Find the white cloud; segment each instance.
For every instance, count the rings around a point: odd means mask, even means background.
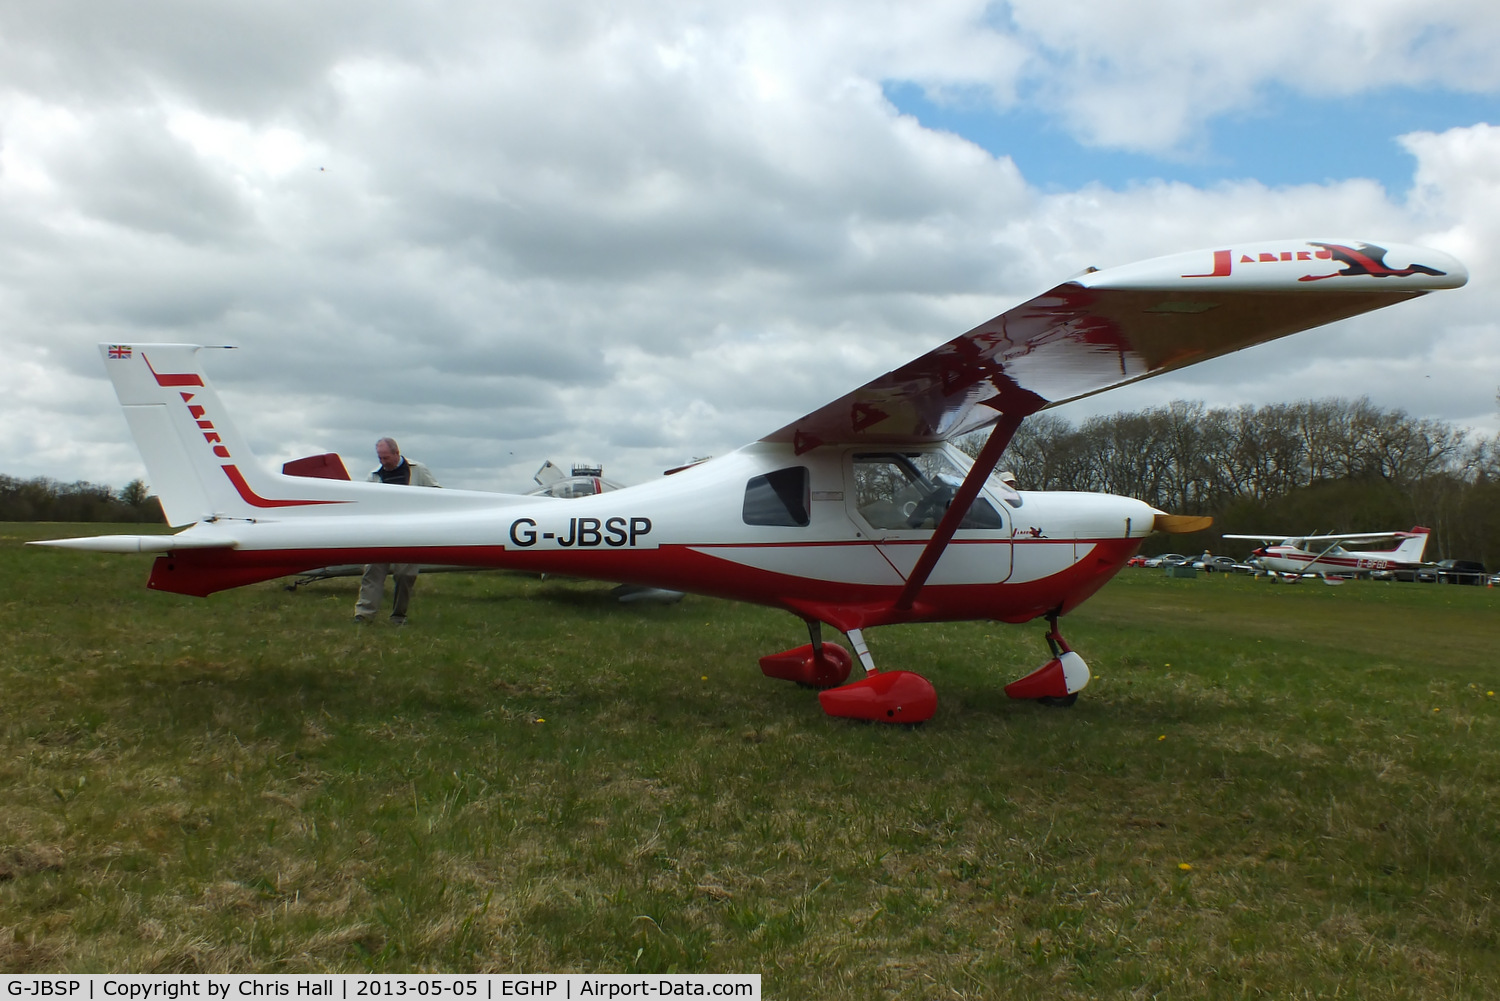
[[[1232,0],[1170,0],[1147,5],[1094,2],[1059,4],[1044,0],[1012,0],[1006,6],[1019,36],[1035,55],[1027,76],[1036,89],[1031,99],[1049,104],[1084,143],[1136,151],[1193,150],[1200,127],[1216,114],[1254,110],[1268,88],[1277,87],[1314,97],[1345,96],[1393,87],[1441,87],[1464,92],[1494,91],[1500,84],[1500,66],[1491,55],[1500,41],[1500,24],[1487,4],[1473,0],[1417,7],[1394,0],[1347,5],[1308,4],[1290,0],[1246,4]]]
[[[1400,141],[1419,160],[1410,207],[1433,240],[1442,240],[1469,263],[1472,272],[1481,275],[1494,274],[1500,242],[1500,123],[1482,124],[1469,128],[1451,130],[1442,134],[1418,133],[1405,136]]]

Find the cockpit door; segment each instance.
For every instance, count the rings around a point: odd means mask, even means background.
[[[909,577],[967,471],[962,455],[950,455],[946,448],[875,451],[850,450],[846,460],[846,504],[858,532],[875,542],[878,551],[904,580]],[[998,484],[982,489],[927,582],[932,586],[1001,583],[1010,577],[1012,559],[1011,522],[1007,504],[997,501]]]

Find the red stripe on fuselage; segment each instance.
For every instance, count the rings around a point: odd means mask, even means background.
[[[1375,554],[1356,557],[1343,557],[1327,555],[1315,557],[1304,553],[1269,552],[1267,556],[1272,559],[1279,559],[1291,562],[1300,562],[1306,565],[1316,564],[1333,566],[1342,569],[1391,569],[1412,567],[1417,564],[1392,559],[1387,556]],[[1366,564],[1385,563],[1385,567],[1374,567]]]
[[[498,546],[450,546],[387,548],[277,550],[187,550],[157,558],[149,581],[152,588],[199,596],[335,564],[395,562],[533,571],[666,588],[771,606],[824,621],[842,630],[894,623],[980,619],[1023,622],[1055,610],[1069,611],[1105,584],[1139,548],[1139,539],[1066,540],[1091,547],[1086,555],[1059,572],[1039,580],[1012,583],[928,585],[912,608],[902,611],[894,607],[903,586],[862,584],[814,579],[729,563],[681,544],[653,549],[573,552],[516,550]]]

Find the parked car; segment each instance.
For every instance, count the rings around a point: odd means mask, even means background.
[[[1143,565],[1148,568],[1156,568],[1174,565],[1184,562],[1187,558],[1179,554],[1162,554],[1162,555],[1151,557],[1146,560]]]
[[[1487,579],[1487,574],[1483,565],[1479,562],[1464,560],[1441,560],[1436,565],[1436,579],[1438,583],[1478,585],[1485,583]]]

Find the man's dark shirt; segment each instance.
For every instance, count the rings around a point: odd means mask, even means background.
[[[383,465],[374,470],[381,482],[388,484],[410,485],[411,475],[411,469],[404,456],[398,466],[393,469],[386,469]]]

